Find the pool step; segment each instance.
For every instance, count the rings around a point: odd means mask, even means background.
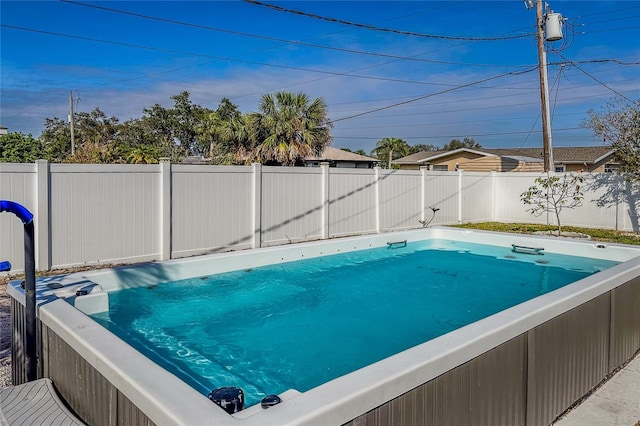
[[[44,378],[16,386],[0,389],[0,425],[26,425],[37,424],[54,426],[58,425],[62,426],[85,425],[82,421],[77,418],[64,404],[56,392],[50,379]]]
[[[516,253],[530,254],[535,255],[543,255],[542,251],[544,251],[544,248],[540,247],[532,247],[513,244],[512,245],[512,251]]]

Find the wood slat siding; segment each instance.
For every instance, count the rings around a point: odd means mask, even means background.
[[[527,415],[528,425],[548,425],[567,408],[597,385],[609,372],[608,357],[610,309],[610,291],[552,319],[529,331],[529,344],[528,365],[529,369]]]
[[[609,372],[613,371],[629,359],[637,352],[640,347],[640,277],[635,279],[625,284],[614,289],[611,296],[611,340],[609,366]]]
[[[153,425],[152,421],[134,405],[113,385],[55,333],[48,328],[46,332],[49,347],[49,351],[45,358],[49,374],[59,392],[69,405],[83,421],[95,426],[145,425]]]
[[[39,377],[50,377],[61,396],[80,419],[89,424],[97,426],[142,425],[153,425],[154,423],[135,406],[85,360],[78,355],[67,343],[45,326],[42,326],[40,350],[42,355],[39,355]],[[25,384],[24,359],[22,337],[24,329],[24,307],[12,298],[12,379],[13,385]]]
[[[549,425],[570,406],[596,386],[612,371],[630,359],[640,348],[640,279],[636,278],[619,287],[556,317],[391,401],[348,422],[345,426],[428,425],[517,425],[538,426]]]
[[[525,335],[521,335],[467,362],[369,412],[345,424],[345,426],[404,426],[415,425],[434,426],[477,425],[512,426],[525,425],[526,403],[526,371],[527,340]]]
[[[12,343],[11,347],[12,367],[12,383],[14,386],[22,384],[26,382],[25,361],[23,339],[25,328],[25,307],[15,299],[11,297],[11,305]]]

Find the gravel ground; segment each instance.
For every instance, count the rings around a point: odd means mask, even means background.
[[[6,292],[7,280],[0,277],[0,389],[7,387],[11,385],[11,331],[10,308],[10,298]]]

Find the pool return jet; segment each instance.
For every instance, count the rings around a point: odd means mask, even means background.
[[[27,382],[33,381],[37,379],[36,331],[36,303],[35,280],[34,231],[34,227],[33,214],[21,204],[11,201],[5,200],[0,200],[0,213],[5,212],[9,212],[15,215],[22,221],[24,228],[25,286],[25,333],[23,342],[25,354],[25,377]],[[12,264],[6,260],[0,263],[0,272],[5,272],[11,270]]]

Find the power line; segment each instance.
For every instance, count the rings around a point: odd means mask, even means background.
[[[499,41],[515,39],[526,38],[533,36],[533,33],[512,36],[492,37],[482,37],[450,36],[427,34],[400,30],[385,28],[333,18],[325,17],[320,15],[282,7],[267,3],[262,2],[255,0],[242,0],[248,3],[268,8],[280,12],[284,12],[340,24],[376,31],[423,38],[462,41]]]
[[[594,76],[587,72],[579,66],[566,58],[558,52],[554,52],[559,56],[566,61],[575,67],[584,74],[595,81],[615,94],[632,103],[638,106],[638,102],[632,100],[599,80]]]
[[[527,70],[516,72],[512,72],[506,73],[458,86],[438,92],[421,96],[397,103],[377,108],[349,116],[329,121],[333,123],[350,119],[393,108],[411,103],[431,97],[474,85],[506,76],[522,74],[533,71],[538,67],[534,67]]]
[[[501,132],[483,133],[470,134],[464,133],[466,137],[500,136],[504,136],[519,135],[533,133],[541,133],[543,130],[538,130],[533,132],[527,131]],[[335,139],[357,139],[361,140],[380,139],[380,137],[373,136],[369,137],[365,136],[345,136],[333,135]],[[460,137],[459,133],[458,135],[444,135],[428,136],[410,137],[410,139],[428,139],[451,138]],[[566,128],[554,129],[554,131],[560,131],[558,132],[583,129],[583,127],[570,127]]]
[[[254,65],[258,65],[278,68],[332,75],[333,76],[339,76],[384,81],[442,86],[452,86],[454,85],[443,83],[433,83],[389,78],[328,71],[306,68],[252,61],[241,59],[234,57],[222,57],[206,54],[169,49],[135,44],[75,35],[54,32],[30,28],[16,26],[5,24],[0,24],[1,27],[24,31],[32,32],[61,37],[108,44],[131,48],[135,48],[168,53],[208,58],[223,61],[237,62]]]
[[[496,66],[494,65],[482,65],[425,59],[389,54],[357,50],[317,44],[300,41],[283,39],[269,36],[254,34],[214,27],[147,15],[129,11],[90,4],[80,2],[71,0],[60,0],[66,3],[116,13],[132,16],[140,18],[189,27],[212,31],[220,32],[271,41],[302,46],[363,55],[405,60],[410,61],[451,65],[476,66]]]

